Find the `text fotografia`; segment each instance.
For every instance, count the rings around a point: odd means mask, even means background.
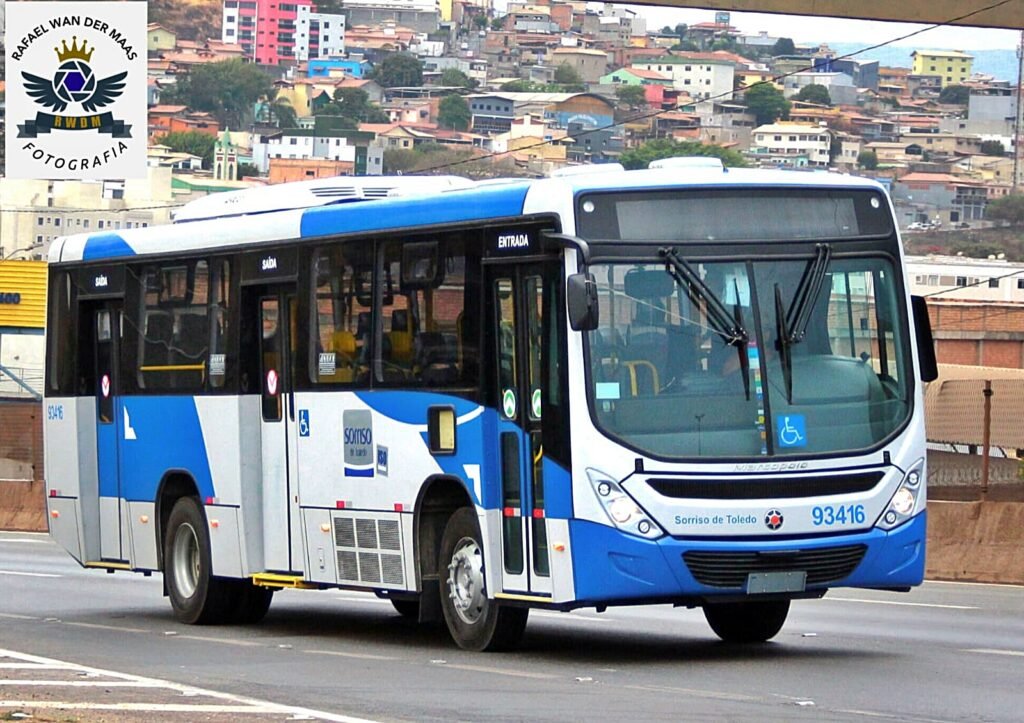
[[[34,143],[28,142],[23,146],[23,150],[30,151],[33,159],[59,170],[66,169],[70,171],[85,170],[100,167],[127,150],[126,144],[121,140],[116,146],[96,154],[91,157],[73,158],[60,157],[36,147]]]

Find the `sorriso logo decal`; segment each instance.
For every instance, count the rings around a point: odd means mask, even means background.
[[[146,113],[146,2],[22,2],[7,4],[5,41],[7,88],[6,136],[7,174],[11,178],[100,179],[145,177],[146,169],[147,118]]]

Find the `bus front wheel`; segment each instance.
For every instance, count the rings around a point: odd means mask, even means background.
[[[528,609],[501,605],[492,598],[488,598],[484,580],[484,564],[480,529],[473,509],[465,507],[456,511],[449,520],[442,537],[439,564],[441,605],[446,623],[451,636],[458,646],[464,649],[478,651],[507,649],[515,646],[521,638],[527,622]]]
[[[231,614],[238,600],[238,591],[231,580],[212,576],[212,567],[209,535],[204,514],[197,499],[192,497],[182,497],[175,504],[168,519],[164,551],[164,572],[168,594],[175,617],[186,624],[213,624],[224,622]]]
[[[774,637],[783,627],[789,611],[790,600],[780,601],[756,601],[714,604],[708,604],[703,607],[704,614],[713,631],[725,642],[734,643],[755,643],[764,642]]]

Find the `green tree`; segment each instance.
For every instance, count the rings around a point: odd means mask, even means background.
[[[743,167],[747,165],[741,154],[736,151],[712,144],[704,144],[692,141],[677,142],[671,139],[657,139],[643,144],[639,147],[627,150],[621,154],[620,161],[626,169],[646,169],[651,161],[667,158],[691,156],[714,157],[720,158],[725,166],[734,167]]]
[[[644,87],[640,85],[619,85],[615,90],[616,96],[620,104],[632,110],[646,106],[646,92]]]
[[[690,40],[685,40],[671,46],[670,50],[676,51],[697,52],[701,49],[696,43]]]
[[[939,102],[944,104],[959,105],[966,105],[969,103],[970,89],[965,86],[957,85],[949,85],[942,89],[939,96]]]
[[[537,84],[525,79],[520,79],[506,82],[500,86],[500,90],[506,92],[538,92],[539,86]]]
[[[462,87],[468,89],[473,89],[478,85],[477,81],[471,78],[464,72],[456,68],[446,68],[440,76],[439,85],[449,87]]]
[[[333,102],[339,106],[341,110],[340,114],[357,122],[378,123],[385,123],[390,120],[389,116],[378,106],[370,102],[368,92],[358,88],[336,88],[333,94]]]
[[[297,127],[297,114],[289,99],[284,96],[277,96],[272,100],[266,106],[270,121],[276,124],[278,128],[293,128]]]
[[[1001,141],[995,140],[985,140],[980,145],[980,149],[982,154],[990,156],[1001,156],[1005,155],[1005,148]]]
[[[857,157],[857,165],[861,168],[867,170],[875,170],[878,166],[878,156],[874,151],[866,150],[860,152]]]
[[[247,127],[252,117],[252,110],[258,99],[271,96],[272,86],[270,77],[256,65],[234,58],[214,63],[195,65],[189,74],[179,79],[176,85],[164,102],[184,104],[193,110],[209,112],[223,125],[236,128]]]
[[[496,17],[491,20],[490,26],[491,30],[498,31],[503,30],[505,21],[504,16],[502,17]]]
[[[773,46],[771,52],[772,56],[791,55],[795,54],[795,45],[792,39],[788,38],[779,38]]]
[[[438,123],[440,127],[458,130],[468,130],[472,117],[468,102],[460,95],[449,95],[440,100],[438,111]]]
[[[816,84],[811,84],[801,88],[795,98],[798,101],[820,105],[831,106],[832,102],[828,89],[824,86]]]
[[[247,177],[258,177],[260,174],[258,168],[252,163],[238,163],[237,177],[240,179]]]
[[[672,27],[668,25],[664,26],[663,26],[661,30],[661,34],[665,35],[669,35],[674,34],[674,31]]]
[[[576,69],[567,62],[563,62],[556,68],[554,76],[554,82],[559,85],[577,87],[583,86],[583,80]]]
[[[157,144],[166,146],[173,151],[202,157],[203,168],[207,169],[212,168],[214,150],[217,140],[215,136],[197,131],[171,132],[155,139]]]
[[[1004,222],[1012,226],[1019,226],[1024,225],[1024,194],[1011,194],[989,202],[986,207],[985,214],[986,219]]]
[[[762,125],[774,122],[780,118],[787,118],[790,108],[790,102],[786,100],[781,91],[777,90],[772,84],[766,82],[756,84],[745,91],[745,98],[748,110],[755,115],[757,124]]]
[[[478,30],[482,30],[486,28],[488,24],[488,18],[483,13],[473,16],[473,24]]]
[[[422,85],[422,76],[423,64],[419,59],[409,53],[395,53],[385,57],[372,72],[372,76],[381,86],[389,88],[394,87],[416,87]]]

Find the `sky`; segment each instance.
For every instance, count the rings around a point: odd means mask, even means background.
[[[755,34],[763,30],[773,37],[788,37],[798,43],[825,42],[859,42],[869,45],[885,42],[915,31],[932,27],[926,25],[804,16],[775,15],[762,13],[731,12],[731,24],[744,34]],[[923,49],[952,49],[967,50],[1016,48],[1020,40],[1020,31],[959,26],[928,29],[918,35],[895,43],[900,46],[911,46]],[[673,27],[678,23],[691,24],[714,21],[715,11],[709,10],[672,8],[632,5],[632,9],[647,18],[647,30],[655,30],[668,25]]]

